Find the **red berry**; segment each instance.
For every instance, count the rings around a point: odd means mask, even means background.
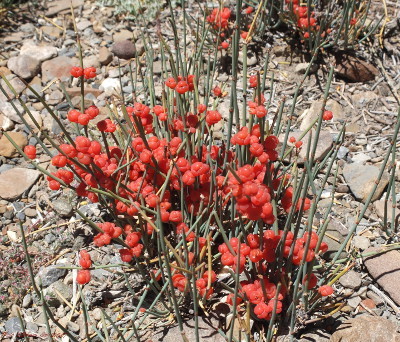
[[[76,78],[83,76],[84,72],[83,68],[79,67],[72,67],[72,68],[70,72],[71,75]]]
[[[323,120],[326,121],[330,120],[333,118],[333,114],[332,111],[325,110],[323,114]]]
[[[84,74],[85,79],[89,79],[97,77],[96,76],[96,68],[94,67],[88,67],[90,68],[85,68],[83,72]]]
[[[32,145],[28,145],[24,147],[24,152],[28,157],[30,159],[35,159],[36,157],[36,147]]]
[[[90,271],[88,270],[79,270],[77,275],[76,280],[78,284],[83,285],[89,282],[91,278]]]
[[[332,294],[333,294],[333,288],[330,286],[328,285],[324,285],[322,286],[318,289],[318,293],[319,292],[321,296],[328,296]]]

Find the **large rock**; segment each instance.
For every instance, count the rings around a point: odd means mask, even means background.
[[[30,189],[37,180],[41,173],[37,170],[21,168],[16,167],[9,170],[5,171],[0,174],[0,198],[10,201],[12,201],[18,198],[26,191]]]
[[[57,56],[57,48],[53,46],[49,45],[38,45],[33,42],[34,41],[29,40],[25,42],[24,42],[23,46],[22,46],[20,51],[20,55],[27,55],[34,58],[39,61],[42,62]]]
[[[57,268],[57,266],[52,265],[41,269],[38,273],[36,277],[36,281],[41,281],[43,287],[47,287],[54,283],[58,280],[66,275],[67,271],[66,269]]]
[[[0,139],[0,155],[9,158],[11,158],[19,155],[18,151],[8,139],[4,134]],[[10,132],[8,134],[12,140],[16,143],[16,145],[22,149],[26,146],[28,142],[27,137],[23,134],[19,132]]]
[[[339,282],[342,286],[347,287],[345,288],[355,289],[359,288],[361,285],[362,280],[361,279],[361,275],[358,273],[352,270],[350,270],[342,276],[340,277]]]
[[[331,337],[330,341],[335,342],[400,342],[400,335],[397,331],[397,324],[382,317],[364,315],[353,319],[348,320],[342,323]]]
[[[314,161],[321,161],[328,153],[331,149],[333,142],[332,136],[329,132],[325,131],[321,131],[319,137],[315,153]],[[303,164],[307,159],[307,148],[309,140],[310,134],[311,133],[307,133],[301,140],[303,143],[299,155],[298,163]],[[289,137],[294,137],[298,141],[304,132],[300,131],[294,131],[289,134]],[[291,154],[288,155],[285,160],[289,160],[289,157],[293,161],[295,157],[295,150],[293,147]],[[313,130],[311,140],[311,149],[314,143],[315,133]],[[281,143],[284,140],[285,136],[280,134],[279,139]],[[287,148],[294,145],[288,142],[287,144]]]
[[[62,81],[67,81],[70,77],[70,72],[72,67],[78,65],[75,64],[73,59],[65,56],[61,56],[48,60],[42,63],[42,81],[45,83],[51,81],[56,78]]]
[[[35,58],[31,56],[27,55],[21,55],[17,57],[12,57],[8,60],[7,67],[13,72],[17,75],[24,79],[28,79],[32,78],[38,74],[40,70],[40,66],[41,62]]]
[[[323,104],[323,100],[313,102],[310,108],[305,110],[299,118],[301,122],[300,126],[300,130],[304,131],[312,124],[319,115],[321,115]],[[333,119],[334,121],[346,119],[346,116],[341,105],[336,101],[331,99],[326,102],[325,109],[332,111],[333,115]]]
[[[379,174],[379,168],[375,166],[371,165],[364,165],[356,163],[346,164],[343,170],[343,176],[351,191],[358,200],[365,202],[372,191]],[[387,185],[389,181],[389,174],[386,172],[384,172],[375,192],[372,197],[372,201],[379,199],[382,193]]]
[[[348,55],[339,55],[336,61],[336,69],[337,75],[351,82],[366,82],[374,80],[378,74],[378,70],[374,66],[367,62],[355,57]]]
[[[135,57],[136,55],[136,49],[134,44],[129,40],[121,40],[123,41],[118,41],[114,44],[112,48],[112,53],[113,51],[114,55],[122,59],[130,59]]]
[[[400,252],[395,250],[369,257],[364,260],[364,263],[368,271],[372,277],[389,295],[396,304],[400,306],[400,267],[399,269],[400,261]],[[370,248],[365,251],[365,253],[373,252],[381,250],[378,248]]]
[[[71,7],[71,3],[73,8],[80,7],[78,6],[83,6],[84,2],[83,0],[74,0],[70,1],[60,0],[50,2],[46,3],[48,6],[48,8],[46,12],[46,16],[53,16],[57,14],[62,11],[69,11]]]

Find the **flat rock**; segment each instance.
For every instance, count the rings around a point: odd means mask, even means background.
[[[332,342],[359,342],[363,341],[368,342],[400,342],[400,335],[397,331],[397,324],[382,317],[371,316],[367,315],[362,315],[362,316],[343,322],[333,334],[330,340]]]
[[[346,164],[343,169],[343,175],[347,184],[357,200],[365,202],[372,191],[379,174],[379,168],[375,166],[371,165],[365,165],[354,163],[350,164]],[[379,199],[389,181],[389,174],[385,171],[372,198],[372,201]]]
[[[400,305],[400,267],[399,269],[400,261],[400,252],[395,250],[381,254],[365,258],[364,263],[367,269],[371,276],[389,295],[394,302],[398,305]],[[381,250],[378,248],[370,248],[365,251],[365,253],[373,252]]]
[[[371,64],[356,57],[348,55],[342,55],[337,57],[336,64],[336,69],[337,75],[351,82],[366,82],[374,80],[378,74],[378,70]]]
[[[39,171],[31,169],[21,168],[16,167],[9,170],[5,171],[0,174],[0,198],[10,201],[19,198],[22,194],[33,186],[41,174]]]
[[[70,77],[70,71],[73,66],[75,66],[74,60],[68,57],[64,56],[61,56],[48,60],[42,63],[42,68],[41,66],[42,74],[42,82],[46,83],[56,78],[62,81],[68,81]]]
[[[124,29],[118,32],[115,32],[113,35],[113,39],[115,42],[127,40],[131,40],[135,37],[134,36],[133,32],[132,32],[128,30]]]
[[[57,268],[57,266],[53,265],[49,266],[41,269],[40,270],[36,276],[37,280],[41,280],[42,284],[43,287],[47,287],[54,283],[58,280],[66,275],[67,271],[66,269]]]
[[[39,61],[42,62],[57,56],[57,48],[53,46],[49,45],[38,45],[34,42],[30,40],[29,40],[23,43],[20,51],[20,55],[27,55],[34,58]]]
[[[331,149],[333,142],[332,136],[329,132],[321,130],[319,137],[314,159],[316,161],[321,161],[328,153]],[[301,140],[303,144],[299,154],[298,164],[302,164],[306,161],[307,157],[307,149],[309,138],[310,133],[307,133]],[[297,142],[303,133],[302,131],[294,131],[289,134],[289,137],[294,137]],[[295,156],[295,149],[293,149],[290,155],[286,157],[286,160],[293,159]],[[313,144],[314,138],[316,133],[313,131],[311,144]],[[281,143],[284,139],[284,135],[280,135],[279,139]],[[287,145],[288,147],[294,145],[288,142]]]
[[[302,131],[306,130],[321,113],[323,105],[323,100],[313,102],[310,108],[305,110],[301,116],[299,117],[299,121],[301,121],[300,128]],[[325,109],[332,111],[333,115],[333,119],[334,121],[338,120],[342,120],[346,119],[346,115],[343,110],[343,107],[336,101],[331,99],[326,102]]]
[[[19,155],[18,151],[16,149],[13,145],[4,134],[0,139],[0,155],[9,158],[11,158]],[[8,133],[10,137],[16,144],[16,145],[22,149],[28,144],[28,141],[26,136],[20,132],[12,132]]]
[[[112,53],[113,51],[114,55],[122,59],[130,59],[135,57],[136,55],[136,49],[134,44],[129,40],[121,40],[123,41],[118,41],[114,44],[112,48]]]
[[[340,276],[339,283],[343,286],[347,288],[354,289],[355,289],[359,288],[361,285],[361,275],[353,270],[350,270],[341,277]]]
[[[383,198],[373,203],[377,215],[382,219],[384,219],[385,211],[385,198]],[[392,213],[393,205],[393,204],[392,200],[388,200],[387,205],[387,219],[390,223],[393,217]],[[395,204],[395,217],[397,217],[400,213],[400,209]]]
[[[7,67],[14,73],[24,79],[28,79],[32,78],[38,74],[40,70],[40,66],[41,62],[35,58],[31,56],[27,55],[21,55],[17,57],[12,57],[8,60]]]
[[[60,0],[55,0],[57,1],[47,2],[48,8],[46,12],[46,16],[53,16],[64,10],[69,10],[71,6],[71,2],[73,8],[76,8],[80,6],[83,6],[84,2],[83,0],[74,0],[70,1]]]
[[[352,241],[353,246],[361,250],[365,250],[369,248],[370,246],[370,241],[367,237],[363,236],[354,236],[353,240]]]

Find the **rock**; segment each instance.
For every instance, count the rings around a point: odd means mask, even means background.
[[[378,70],[371,64],[356,57],[348,55],[342,55],[337,57],[336,62],[336,71],[337,75],[351,82],[366,82],[374,80],[378,74]]]
[[[121,91],[120,83],[118,79],[114,78],[106,78],[101,84],[99,89],[104,91],[104,92],[106,96],[110,96],[114,94],[119,94]]]
[[[253,66],[257,64],[257,58],[254,54],[250,53],[248,53],[247,56],[247,66]],[[239,53],[238,60],[238,62],[241,64],[243,64],[243,54],[241,50]]]
[[[352,164],[346,164],[343,169],[343,175],[345,180],[351,191],[354,195],[356,199],[361,201],[365,203],[365,202],[372,191],[379,174],[379,168],[375,166],[371,165],[363,165],[354,163]],[[372,201],[379,199],[382,193],[387,185],[389,181],[389,174],[385,171],[372,198]]]
[[[6,78],[16,93],[18,95],[22,93],[25,90],[26,86],[24,82],[14,74],[10,74],[12,75],[7,75]],[[2,79],[0,80],[1,84],[8,96],[8,97],[2,92],[0,92],[0,100],[8,101],[7,100],[7,98],[15,99],[15,96],[13,92],[8,86],[6,82]]]
[[[71,3],[73,8],[76,8],[80,6],[83,6],[84,2],[83,0],[77,0],[67,1],[61,0],[58,0],[47,3],[48,7],[47,11],[46,12],[46,16],[53,16],[64,10],[70,10],[71,5]]]
[[[222,335],[218,333],[218,322],[215,318],[211,318],[199,317],[198,321],[200,341],[215,342],[225,342],[226,340]],[[154,341],[173,342],[182,340],[182,335],[180,331],[178,325],[173,327],[168,327],[161,331],[156,332],[151,336],[150,340]],[[187,338],[190,342],[196,340],[194,330],[194,319],[192,319],[183,323],[183,328]]]
[[[298,63],[295,68],[295,71],[297,74],[304,75],[308,67],[309,67],[309,63]],[[316,72],[318,68],[319,67],[315,64],[314,64],[310,67],[309,74],[312,74]]]
[[[400,342],[400,335],[397,331],[397,325],[394,323],[382,317],[371,316],[367,315],[362,315],[362,316],[343,322],[333,334],[331,338],[330,342],[359,342],[363,341],[378,342]]]
[[[73,295],[71,287],[65,284],[64,284],[62,280],[58,280],[53,283],[46,289],[44,290],[44,294],[46,295],[49,305],[54,307],[58,307],[63,304],[63,300],[58,296],[56,291],[57,291],[68,301],[70,301]]]
[[[9,158],[15,157],[19,155],[18,151],[16,149],[13,145],[4,134],[0,139],[0,155]],[[22,149],[26,146],[28,142],[27,138],[23,133],[19,132],[9,132],[8,134],[18,147]]]
[[[354,236],[353,240],[352,241],[353,246],[361,250],[365,250],[369,248],[370,246],[370,241],[367,237],[361,236]]]
[[[361,285],[361,278],[360,274],[354,271],[355,270],[350,270],[341,277],[340,276],[339,283],[346,288],[355,289],[359,288]]]
[[[298,120],[301,122],[300,126],[300,130],[304,131],[309,128],[309,127],[321,113],[323,105],[323,100],[313,102],[310,108],[305,110],[299,118]],[[326,104],[325,109],[332,111],[333,115],[333,119],[334,121],[338,120],[342,120],[346,119],[346,115],[343,110],[342,106],[336,101],[329,99]]]
[[[347,303],[349,306],[353,308],[357,308],[358,306],[361,302],[361,298],[358,296],[353,296],[347,299]]]
[[[133,36],[133,32],[123,29],[125,30],[122,30],[113,34],[113,40],[116,42],[128,40],[132,40],[134,38]]]
[[[5,66],[1,66],[0,69],[0,76],[3,75],[3,76],[7,76],[12,74],[10,70],[6,67]]]
[[[80,329],[80,326],[77,324],[71,321],[70,320],[67,324],[67,328],[73,332],[76,333],[78,333]]]
[[[361,164],[366,164],[366,162],[371,160],[371,157],[363,153],[358,153],[351,157],[351,159],[354,163]]]
[[[37,111],[31,110],[30,112],[32,116],[35,120],[39,127],[36,126],[36,125],[29,114],[25,114],[24,117],[25,121],[26,120],[28,125],[30,129],[37,133],[39,132],[43,125],[43,122],[42,117],[39,111]]]
[[[36,276],[37,280],[41,280],[42,284],[43,287],[47,287],[54,283],[59,279],[63,277],[67,273],[67,269],[63,269],[57,268],[57,266],[52,265],[41,269]]]
[[[28,79],[32,78],[38,74],[40,70],[40,64],[41,62],[34,58],[30,56],[26,55],[21,55],[17,57],[12,57],[8,60],[7,67],[13,72],[17,75],[24,79]]]
[[[33,301],[32,297],[29,293],[25,295],[23,299],[22,306],[24,308],[29,308]]]
[[[68,199],[64,198],[60,198],[53,202],[53,207],[56,212],[62,217],[70,217],[73,213],[73,208],[71,204],[69,203]]]
[[[400,271],[399,267],[400,263],[400,252],[395,250],[365,258],[364,263],[367,269],[371,276],[389,295],[393,301],[395,301],[397,305],[400,305]],[[381,250],[378,248],[370,248],[365,251],[365,253],[373,252]]]
[[[104,46],[99,49],[99,56],[98,58],[101,65],[107,65],[113,60],[113,56],[111,52],[109,51],[107,47]]]
[[[112,50],[112,51],[116,57],[120,58],[125,59],[130,59],[135,57],[136,55],[136,50],[135,46],[131,41],[127,40],[121,40],[123,41],[118,41],[113,45]]]
[[[13,317],[6,321],[4,327],[7,334],[13,335],[16,333],[23,332],[23,329],[21,325],[20,319],[17,317]]]
[[[35,44],[32,40],[28,40],[23,44],[20,51],[20,55],[27,55],[34,58],[38,61],[42,62],[57,56],[57,48],[53,46],[49,45],[39,45]]]
[[[361,108],[374,100],[376,100],[378,97],[379,96],[372,91],[364,91],[359,93],[358,93],[351,96],[351,99],[354,106],[359,107]]]
[[[333,142],[332,136],[329,132],[321,130],[318,140],[317,148],[316,148],[314,161],[319,161],[323,159],[331,149]],[[301,150],[300,150],[298,162],[301,164],[304,163],[307,158],[306,153],[307,155],[307,149],[310,133],[307,133],[301,140],[303,143]],[[300,136],[304,133],[301,131],[294,131],[289,134],[290,137],[295,137],[296,141],[300,139]],[[295,149],[293,149],[290,155],[286,157],[286,161],[287,160],[295,158]],[[311,144],[313,145],[315,135],[315,131],[313,131]],[[282,142],[284,139],[284,135],[280,135],[278,139]],[[293,144],[287,142],[287,148]]]
[[[0,317],[3,317],[8,315],[8,310],[7,306],[6,306],[2,304],[0,304]]]
[[[62,31],[57,27],[53,26],[42,26],[41,29],[43,33],[44,34],[52,38],[54,39],[52,40],[58,39],[61,35]]]
[[[96,308],[94,309],[93,309],[92,313],[93,317],[96,321],[100,321],[101,319],[102,312],[100,308]]]
[[[90,55],[92,56],[84,57],[83,62],[84,68],[91,67],[95,67],[96,69],[100,68],[101,65],[98,57],[94,55]]]
[[[376,213],[381,219],[384,219],[385,211],[385,198],[383,198],[373,203]],[[392,215],[393,203],[391,199],[387,201],[387,209],[386,214],[387,212],[387,218],[388,222],[391,222],[393,217]],[[397,205],[395,208],[395,216],[396,218],[400,214],[400,210]]]
[[[84,18],[80,18],[79,22],[77,23],[77,27],[78,31],[83,31],[87,28],[92,26],[92,24],[88,19]]]
[[[56,78],[62,81],[68,81],[70,77],[70,72],[71,68],[75,65],[74,61],[70,58],[65,56],[61,56],[48,60],[42,63],[41,71],[42,73],[42,82],[46,83]]]
[[[0,114],[0,128],[5,131],[9,131],[13,129],[14,127],[14,122],[9,118],[3,114]]]

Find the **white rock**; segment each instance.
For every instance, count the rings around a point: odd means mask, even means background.
[[[118,79],[112,78],[106,78],[101,84],[99,88],[99,89],[104,91],[104,92],[107,96],[111,96],[111,95],[120,93],[121,91],[120,83]]]

